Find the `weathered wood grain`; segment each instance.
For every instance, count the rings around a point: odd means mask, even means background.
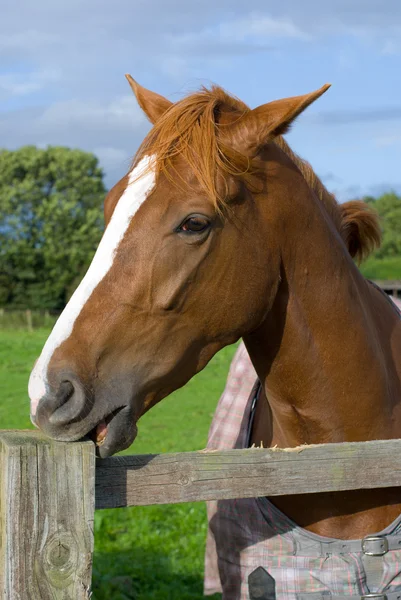
[[[38,432],[26,431],[0,431],[0,599],[5,600],[85,600],[90,597],[93,539],[95,454],[92,442],[63,443],[51,441]]]
[[[179,453],[175,454],[124,456],[98,460],[96,468],[96,509],[138,505],[145,505],[232,498],[267,496],[401,486],[401,440],[386,440],[382,441],[305,446],[290,450],[268,449],[257,449]]]
[[[257,449],[222,451],[204,451],[174,454],[126,456],[97,461],[95,482],[95,455],[93,442],[60,443],[49,440],[37,432],[0,431],[0,600],[87,600],[90,596],[93,537],[94,493],[96,489],[96,508],[102,508],[261,496],[267,496],[401,486],[401,440],[392,440],[299,447],[294,449]]]

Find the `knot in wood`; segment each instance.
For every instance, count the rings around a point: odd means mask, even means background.
[[[79,550],[76,542],[72,534],[65,532],[56,532],[47,542],[44,548],[43,557],[43,565],[44,571],[49,581],[57,588],[62,588],[67,587],[70,583],[70,579],[77,569],[79,554]]]
[[[179,470],[181,471],[178,478],[178,481],[180,485],[185,486],[190,484],[192,480],[190,469],[189,465],[187,468],[183,467]]]
[[[59,544],[54,546],[48,554],[48,561],[56,568],[60,569],[65,566],[68,562],[70,555],[70,548],[62,542]]]

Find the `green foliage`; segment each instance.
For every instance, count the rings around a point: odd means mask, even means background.
[[[361,270],[365,277],[372,279],[382,280],[401,279],[401,197],[393,192],[389,192],[384,194],[377,198],[369,196],[364,198],[364,201],[373,207],[378,213],[380,217],[383,231],[383,240],[380,248],[371,255],[362,265]]]
[[[361,267],[361,271],[366,278],[373,280],[397,280],[401,279],[401,254],[400,256],[388,257],[389,258],[378,259],[373,256],[368,258]]]
[[[0,305],[18,308],[62,308],[75,281],[83,276],[101,236],[102,224],[102,204],[106,191],[103,182],[103,174],[94,155],[83,151],[61,147],[51,147],[40,149],[33,146],[26,146],[14,151],[0,150]]]
[[[93,574],[93,600],[206,600],[203,595],[203,567],[206,531],[206,514],[204,502],[95,511],[95,548]],[[204,370],[193,378],[187,385],[164,400],[140,419],[137,439],[125,454],[189,451],[205,447],[209,427],[217,401],[222,391],[235,347],[230,346],[218,353]],[[31,332],[0,330],[0,428],[20,429],[32,428],[29,418],[29,402],[27,394],[27,384],[29,373],[50,331],[42,329]],[[217,600],[222,595],[214,595],[209,600]]]
[[[22,309],[61,310],[87,269],[101,236],[103,221],[101,208],[106,191],[103,182],[103,174],[94,155],[80,150],[61,147],[51,147],[40,149],[33,146],[26,146],[14,151],[0,150],[0,307]],[[383,227],[383,244],[366,262],[361,269],[365,276],[375,279],[395,279],[401,277],[400,259],[401,253],[401,197],[390,191],[378,198],[366,197],[365,201],[374,207],[380,215]]]
[[[377,198],[367,197],[364,200],[376,210],[380,217],[383,229],[383,237],[381,247],[375,253],[375,257],[379,259],[401,256],[401,197],[393,192],[389,192],[384,194]]]

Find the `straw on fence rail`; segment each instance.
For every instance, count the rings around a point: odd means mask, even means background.
[[[263,496],[271,496],[401,486],[401,440],[385,440],[355,443],[312,445],[287,450],[273,449],[251,449],[208,452],[204,451],[172,454],[128,456],[114,457],[97,462],[96,477],[96,508],[109,508],[136,505],[144,505]]]
[[[267,450],[257,449],[116,457],[95,462],[94,444],[89,441],[65,443],[48,440],[38,432],[0,431],[0,599],[87,600],[90,596],[91,568],[93,539],[94,494],[97,508],[262,496],[267,496],[401,486],[401,440],[393,440],[308,446],[287,450],[271,449]]]

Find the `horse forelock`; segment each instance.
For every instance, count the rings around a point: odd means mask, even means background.
[[[146,154],[151,154],[156,157],[155,166],[156,178],[162,173],[179,188],[188,185],[183,176],[174,166],[174,159],[180,155],[188,164],[203,189],[218,209],[225,205],[228,195],[228,188],[217,184],[231,176],[244,176],[259,171],[255,161],[229,147],[224,141],[224,130],[250,110],[246,104],[220,87],[215,85],[209,89],[205,87],[175,103],[161,116],[141,145],[134,159],[134,165]],[[344,211],[334,195],[327,190],[309,163],[294,153],[282,136],[277,136],[273,141],[297,166],[311,190],[317,195],[343,239],[351,255],[360,258],[365,257],[376,247],[380,245],[380,226],[374,210],[367,207],[360,211],[353,211],[351,228],[350,223],[350,211]]]
[[[134,165],[145,154],[155,155],[156,178],[162,173],[178,187],[188,185],[183,176],[175,167],[174,159],[181,157],[188,164],[202,188],[218,209],[224,205],[227,197],[226,190],[218,183],[230,176],[246,175],[251,170],[252,160],[226,145],[224,141],[224,128],[250,110],[246,105],[216,85],[210,89],[204,88],[174,104],[161,116],[141,145],[134,159]]]

